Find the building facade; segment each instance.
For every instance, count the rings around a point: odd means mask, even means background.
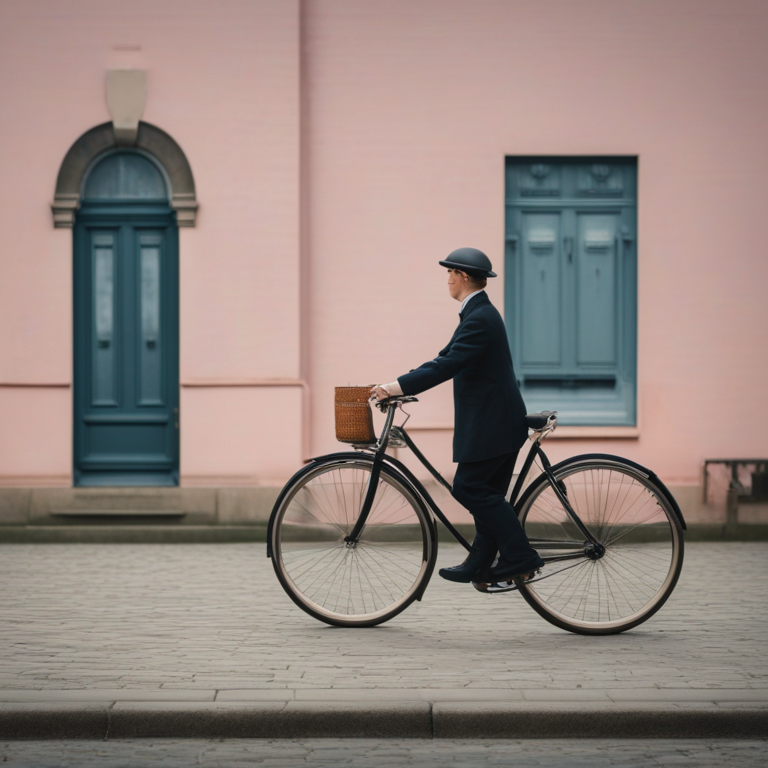
[[[188,523],[247,522],[262,518],[274,492],[309,456],[334,450],[333,386],[389,381],[437,354],[458,321],[438,260],[456,247],[474,246],[488,253],[499,276],[487,289],[507,324],[516,369],[529,410],[557,409],[562,424],[546,444],[553,460],[588,452],[618,453],[656,470],[695,521],[721,520],[725,485],[704,503],[702,464],[707,458],[768,457],[768,415],[763,407],[768,377],[768,268],[760,222],[767,163],[768,6],[759,0],[544,0],[534,3],[499,0],[222,0],[216,3],[29,0],[0,7],[0,94],[3,106],[0,149],[0,516],[6,525],[49,524],[60,513],[119,507],[183,515]],[[451,476],[452,397],[450,383],[423,395],[411,411],[414,438],[442,471]]]

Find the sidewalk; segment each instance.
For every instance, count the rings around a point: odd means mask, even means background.
[[[768,736],[768,596],[768,544],[690,544],[679,586],[663,610],[643,626],[619,636],[592,638],[568,634],[542,621],[517,594],[489,596],[433,578],[423,601],[376,629],[350,630],[327,627],[301,612],[281,590],[261,544],[179,545],[3,545],[0,554],[0,738],[257,737],[284,738],[340,737],[493,738],[571,737],[616,738],[711,738]],[[459,548],[443,546],[437,566],[460,561]]]

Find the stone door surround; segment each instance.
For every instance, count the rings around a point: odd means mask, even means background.
[[[52,208],[54,228],[73,228],[75,213],[80,208],[83,178],[91,165],[102,153],[121,147],[116,138],[113,123],[109,122],[94,127],[79,137],[67,153],[59,170]],[[194,181],[190,165],[183,151],[172,137],[160,129],[148,123],[140,122],[134,147],[144,151],[154,157],[165,170],[171,187],[171,207],[177,214],[178,227],[194,227],[196,222],[197,202]]]

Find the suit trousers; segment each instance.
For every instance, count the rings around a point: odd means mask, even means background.
[[[506,560],[517,561],[535,556],[536,552],[531,546],[512,506],[506,499],[519,451],[481,461],[459,463],[453,483],[452,496],[472,513],[477,531],[474,546],[482,552],[498,551]]]

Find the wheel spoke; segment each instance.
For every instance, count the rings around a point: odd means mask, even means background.
[[[403,486],[382,471],[370,513],[358,541],[347,544],[343,539],[354,525],[361,510],[370,474],[370,463],[360,461],[322,466],[299,480],[293,491],[287,494],[276,520],[273,538],[275,565],[284,587],[307,612],[330,623],[378,622],[399,611],[413,599],[416,589],[426,575],[428,562],[434,554],[429,525],[420,502]]]
[[[585,551],[590,557],[576,567],[557,567],[561,560],[545,566],[543,578],[521,586],[521,592],[542,615],[560,626],[579,632],[615,632],[633,626],[657,610],[673,589],[682,561],[682,534],[669,501],[661,490],[629,465],[597,460],[560,465],[555,473],[556,480],[565,484],[567,498],[576,515],[605,548]],[[570,519],[547,481],[543,479],[538,481],[521,511],[521,522],[536,546],[535,538],[544,539],[543,554],[549,557],[566,556],[578,546],[582,534]]]

